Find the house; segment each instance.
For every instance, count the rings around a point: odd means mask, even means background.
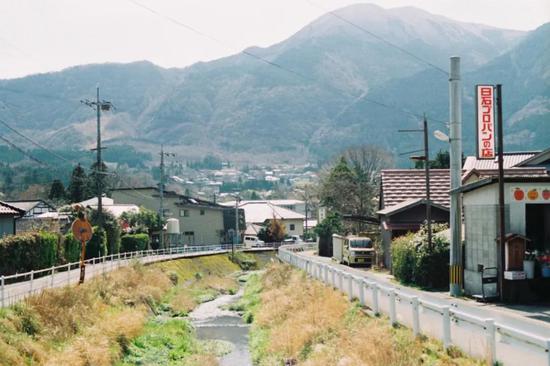
[[[16,229],[16,220],[24,215],[25,211],[22,210],[5,202],[0,201],[0,238],[9,235],[13,235],[17,232]]]
[[[53,217],[57,214],[57,210],[55,206],[41,199],[35,200],[5,201],[10,205],[16,207],[24,212],[24,215],[16,221],[16,232],[24,232],[40,230],[56,231],[59,232],[65,228],[66,224],[65,220],[59,221]]]
[[[244,210],[247,225],[251,224],[260,225],[264,225],[266,221],[274,219],[280,220],[284,225],[286,229],[286,234],[291,235],[297,235],[302,236],[304,232],[304,225],[305,215],[273,204],[268,201],[262,200],[256,201],[240,201],[238,207]],[[235,201],[223,203],[228,207],[235,206]]]
[[[387,169],[381,171],[381,178],[379,208],[378,214],[380,221],[381,238],[384,251],[384,262],[387,268],[391,268],[391,241],[395,238],[410,232],[417,231],[426,219],[426,186],[425,171],[421,169]],[[430,176],[431,214],[433,223],[449,223],[449,215],[450,197],[449,193],[450,185],[450,175],[448,169],[430,169]]]
[[[179,220],[180,235],[179,244],[184,245],[210,245],[231,242],[232,238],[231,234],[235,229],[235,209],[208,201],[180,194],[173,191],[164,191],[163,202],[164,214],[166,218],[175,218]],[[158,212],[160,205],[160,193],[157,187],[142,187],[140,188],[119,188],[111,191],[111,198],[118,204],[131,204]],[[239,209],[239,231],[244,232],[245,228],[244,212]]]
[[[57,212],[57,209],[52,204],[40,199],[35,200],[23,200],[5,201],[10,205],[16,207],[25,212],[24,217],[27,218],[32,218],[44,213],[49,212]]]

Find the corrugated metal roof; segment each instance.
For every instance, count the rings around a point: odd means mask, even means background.
[[[464,164],[463,169],[467,171],[474,169],[479,170],[487,170],[498,169],[498,159],[478,159],[474,156],[468,156]],[[536,155],[539,152],[516,152],[512,153],[504,153],[504,167],[505,169],[514,167],[524,161]]]
[[[385,208],[395,205],[407,200],[414,199],[425,198],[426,194],[425,184],[426,182],[424,169],[389,169],[381,171],[383,202]],[[450,207],[450,198],[449,194],[450,186],[450,175],[448,169],[430,169],[430,193],[432,201],[438,204],[446,207]]]

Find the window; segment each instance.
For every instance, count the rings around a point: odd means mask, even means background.
[[[185,233],[184,231],[184,236],[194,236],[194,232],[192,231],[186,231]]]
[[[203,209],[200,210],[200,214],[201,216],[205,215],[205,210]]]
[[[189,217],[189,210],[185,209],[181,209],[180,212],[180,217]]]
[[[294,231],[295,229],[295,224],[290,224],[289,226],[291,231]]]

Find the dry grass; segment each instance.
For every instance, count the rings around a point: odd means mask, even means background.
[[[357,304],[352,304],[341,294],[315,281],[306,278],[304,274],[285,265],[272,265],[262,277],[262,288],[260,306],[255,310],[252,342],[260,345],[252,351],[260,365],[275,365],[284,360],[291,360],[305,366],[383,366],[440,365],[444,366],[459,365],[483,365],[483,362],[463,357],[460,353],[449,356],[438,341],[415,338],[408,329],[390,327],[386,319],[372,318],[364,314]]]

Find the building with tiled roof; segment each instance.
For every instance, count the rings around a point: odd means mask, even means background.
[[[426,182],[424,169],[386,169],[381,171],[381,180],[379,209],[383,209],[400,203],[410,199],[426,198]],[[450,207],[450,198],[449,194],[450,186],[450,174],[448,169],[430,169],[430,189],[431,199],[433,202],[446,207]]]
[[[8,235],[12,235],[16,233],[16,219],[24,215],[26,212],[6,202],[0,201],[0,238]]]

